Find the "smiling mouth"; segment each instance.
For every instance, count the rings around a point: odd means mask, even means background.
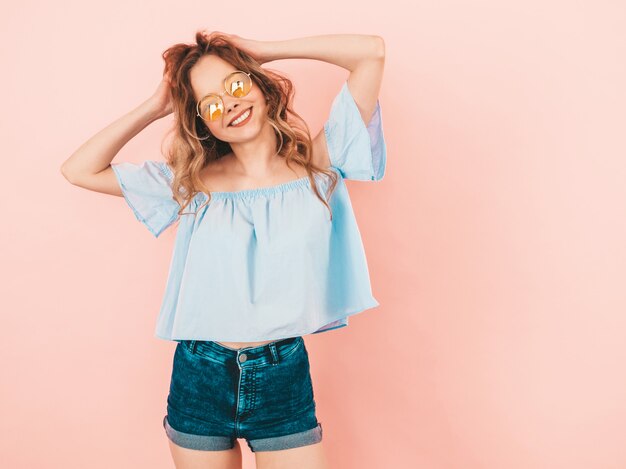
[[[252,106],[243,111],[231,121],[232,122],[227,125],[230,126],[235,126],[241,124],[243,121],[238,123],[239,124],[234,124],[234,121],[238,119],[243,115],[248,112],[252,113]],[[246,120],[250,118],[250,116],[248,116],[244,121]]]

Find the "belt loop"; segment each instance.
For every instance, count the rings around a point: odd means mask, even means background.
[[[191,348],[192,354],[194,354],[196,353],[197,345],[197,341],[195,340],[191,340]]]
[[[272,364],[275,365],[279,363],[279,357],[276,348],[276,343],[275,341],[268,344],[271,352],[272,358]]]

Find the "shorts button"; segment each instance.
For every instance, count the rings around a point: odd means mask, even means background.
[[[242,363],[246,361],[247,359],[247,355],[244,353],[239,356],[239,361]]]

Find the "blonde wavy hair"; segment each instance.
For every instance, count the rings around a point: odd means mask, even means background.
[[[203,55],[214,54],[233,65],[236,69],[250,73],[253,84],[259,88],[265,97],[268,109],[267,119],[274,129],[279,140],[278,155],[286,159],[287,166],[294,163],[305,168],[315,194],[328,209],[332,221],[332,210],[325,197],[321,195],[315,182],[314,174],[324,174],[329,178],[328,199],[336,187],[338,176],[334,171],[316,166],[312,163],[312,143],[308,125],[292,108],[294,88],[290,80],[278,72],[264,68],[252,57],[244,51],[236,47],[224,35],[214,35],[209,43],[202,32],[196,32],[196,44],[175,44],[163,52],[162,56],[165,62],[165,71],[170,77],[170,95],[175,123],[166,136],[173,135],[172,143],[164,155],[174,174],[172,185],[174,198],[180,206],[179,215],[194,214],[198,212],[183,212],[199,191],[208,195],[206,205],[211,199],[210,191],[200,179],[200,171],[207,165],[232,151],[230,144],[213,136],[203,120],[196,113],[196,102],[190,80],[190,70]]]

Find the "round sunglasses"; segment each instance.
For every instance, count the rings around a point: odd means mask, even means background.
[[[222,97],[225,93],[237,98],[241,98],[245,96],[249,93],[252,86],[251,74],[239,70],[229,74],[223,81],[225,91],[218,94],[211,93],[202,98],[197,104],[197,115],[207,122],[213,122],[218,120],[222,117],[224,110],[224,103]]]

